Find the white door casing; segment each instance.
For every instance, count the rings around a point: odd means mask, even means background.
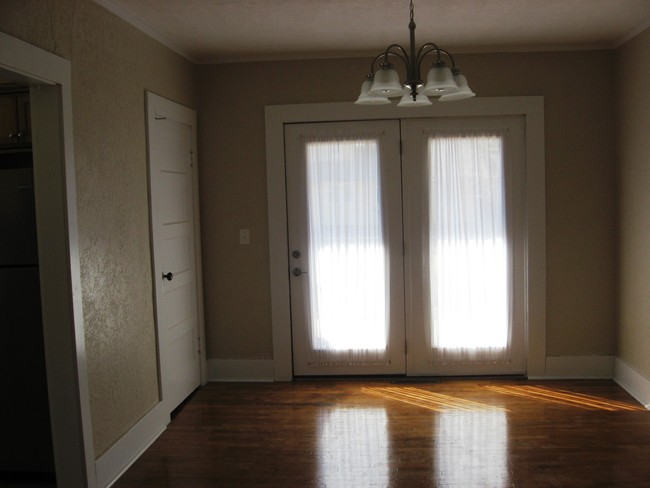
[[[524,180],[524,195],[526,210],[526,224],[523,237],[525,268],[525,281],[523,291],[525,298],[526,369],[529,377],[543,377],[546,369],[546,286],[544,136],[543,97],[498,97],[494,98],[477,98],[453,104],[435,104],[429,107],[407,111],[391,105],[376,107],[357,106],[350,103],[338,103],[272,106],[266,107],[267,174],[272,312],[274,363],[274,380],[287,381],[293,377],[292,367],[290,297],[288,244],[284,131],[286,125],[297,123],[417,118],[428,117],[473,117],[507,115],[520,115],[524,117],[526,130],[525,137],[526,172]]]
[[[69,61],[0,32],[0,76],[30,85],[31,115],[34,135],[33,144],[34,170],[42,311],[50,413],[51,418],[57,483],[61,486],[74,486],[95,487],[95,456],[93,446],[85,350],[77,222],[76,190],[72,125],[72,98],[71,65]]]
[[[147,91],[147,106],[151,225],[155,301],[162,401],[168,412],[172,411],[201,384],[204,356],[201,346],[203,339],[203,322],[200,271],[200,253],[198,233],[198,214],[196,176],[196,112]]]

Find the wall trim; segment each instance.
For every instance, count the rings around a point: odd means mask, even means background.
[[[241,359],[208,359],[208,381],[225,382],[274,382],[274,361],[270,359],[257,360],[253,359],[239,360]]]
[[[614,364],[614,381],[627,391],[631,395],[641,403],[646,409],[650,410],[650,380],[638,372],[621,359],[617,357]]]
[[[546,368],[544,376],[531,377],[531,379],[612,379],[614,372],[614,356],[550,356],[546,358]]]
[[[97,486],[101,488],[107,488],[113,485],[119,478],[165,430],[171,418],[166,411],[164,402],[160,402],[101,456],[96,461],[96,474]]]

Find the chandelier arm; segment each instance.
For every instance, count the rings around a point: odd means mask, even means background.
[[[372,75],[374,75],[375,71],[375,65],[380,58],[384,56],[384,53],[380,54],[374,58],[370,65],[369,76]]]
[[[438,60],[440,60],[440,53],[444,51],[436,45],[436,44],[432,42],[428,42],[422,45],[417,55],[417,64],[420,65],[425,56],[435,51],[437,54]]]
[[[401,54],[397,52],[390,51],[389,49],[396,46],[403,50],[400,45],[391,46],[385,51],[376,56],[372,61],[370,65],[369,76],[373,76],[376,71],[376,64],[380,59],[384,58],[384,61],[387,61],[388,56],[394,56],[400,59],[408,66],[408,62],[405,57]]]
[[[405,49],[401,45],[397,44],[392,44],[388,46],[384,52],[377,57],[379,58],[383,56],[387,61],[388,55],[392,55],[397,57],[403,61],[408,70],[409,61],[409,57]],[[394,48],[398,49],[402,53],[390,50]]]
[[[430,42],[426,42],[420,49],[418,53],[416,58],[415,65],[417,66],[417,70],[418,74],[421,73],[421,66],[422,62],[427,55],[431,53],[436,52],[438,61],[440,60],[440,54],[442,50],[434,43]]]
[[[452,64],[451,68],[452,70],[456,68],[455,61],[452,55],[447,50],[440,48],[434,43],[428,42],[421,47],[418,53],[417,59],[417,63],[418,71],[420,71],[422,62],[427,55],[431,53],[435,52],[437,56],[436,62],[441,61],[443,54],[447,56]]]
[[[439,49],[439,52],[445,54],[449,59],[451,63],[451,69],[457,68],[456,67],[455,61],[451,53],[443,49]]]

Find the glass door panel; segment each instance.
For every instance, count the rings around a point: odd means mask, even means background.
[[[368,122],[293,125],[285,128],[287,186],[291,275],[292,324],[294,371],[295,375],[374,374],[404,373],[404,328],[400,166],[398,124],[394,121]]]
[[[413,375],[434,374],[489,374],[525,372],[525,328],[521,287],[523,282],[523,247],[516,237],[523,224],[523,206],[518,181],[524,170],[522,121],[516,117],[484,120],[466,119],[444,120],[407,120],[403,125],[407,237],[407,303],[412,304],[407,312],[408,334],[408,373]]]

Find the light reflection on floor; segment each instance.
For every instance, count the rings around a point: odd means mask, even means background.
[[[436,430],[435,464],[436,474],[435,478],[440,486],[487,486],[494,488],[509,486],[508,453],[508,423],[506,411],[493,409],[481,411],[461,411],[441,412],[435,416]]]
[[[385,408],[338,408],[327,412],[319,419],[318,453],[319,461],[319,481],[328,488],[357,486],[359,480],[363,480],[364,486],[389,486],[389,476],[388,454],[390,450],[388,431],[388,421]]]
[[[489,486],[493,488],[509,486],[508,455],[508,430],[507,411],[501,408],[461,398],[412,387],[363,387],[362,392],[370,395],[400,402],[434,411],[433,421],[435,425],[432,437],[433,472],[431,476],[440,486]]]
[[[425,440],[418,447],[428,461],[420,460],[428,469],[422,473],[433,486],[488,486],[492,488],[504,488],[512,485],[509,463],[509,437],[508,410],[501,407],[414,387],[396,386],[365,386],[360,391],[369,396],[428,410],[431,414],[430,421],[418,434]],[[400,461],[400,445],[396,445],[390,431],[396,427],[384,408],[346,407],[325,411],[319,419],[318,448],[319,483],[330,488],[357,486],[359,480],[364,480],[364,486],[389,486],[400,482],[393,478],[400,475],[393,464]],[[561,405],[565,407],[604,411],[647,411],[639,405],[548,387],[528,385],[497,385],[489,384],[478,387],[498,394],[515,396],[535,403]]]
[[[509,473],[507,468],[508,438],[507,411],[493,406],[411,387],[365,387],[361,390],[369,395],[428,409],[432,412],[430,427],[430,471],[427,478],[442,486],[475,486],[506,487],[509,483]],[[390,433],[391,423],[384,408],[336,408],[325,412],[319,419],[318,448],[319,483],[329,488],[357,486],[358,480],[364,480],[364,486],[390,486],[394,480],[391,480],[391,465],[400,446],[393,445]]]

